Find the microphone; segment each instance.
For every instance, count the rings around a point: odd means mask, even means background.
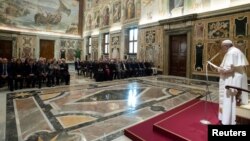
[[[219,52],[213,56],[209,61],[209,62],[216,58],[220,53]]]
[[[207,63],[217,69],[220,68],[211,62],[211,61],[215,59],[220,53],[219,52],[213,56],[208,62],[207,60]]]
[[[218,66],[209,61],[207,61],[207,63],[217,69],[220,68]]]

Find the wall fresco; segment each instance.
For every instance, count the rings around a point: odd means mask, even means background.
[[[29,30],[53,32],[61,33],[74,34],[78,34],[78,22],[79,4],[78,0],[74,0],[70,1],[66,0],[45,0],[41,1],[35,0],[1,0],[0,5],[0,26],[5,27],[17,28]]]

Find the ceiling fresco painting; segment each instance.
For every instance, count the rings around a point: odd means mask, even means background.
[[[54,1],[48,0],[41,0],[43,1],[35,0],[0,0],[0,27],[8,27],[27,30],[40,31],[73,34],[78,34],[78,24],[79,4],[79,0],[52,0]]]

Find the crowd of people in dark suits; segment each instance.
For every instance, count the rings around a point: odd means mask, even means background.
[[[24,88],[32,88],[36,87],[37,84],[39,89],[40,88],[44,85],[43,84],[49,87],[57,85],[61,85],[59,84],[64,83],[67,85],[71,84],[70,83],[70,75],[68,69],[68,65],[65,61],[65,59],[60,59],[58,60],[54,59],[50,59],[48,60],[44,58],[39,58],[41,59],[37,60],[30,58],[25,59],[23,58],[11,58],[13,59],[9,60],[6,58],[0,58],[0,87],[2,87],[7,84],[10,91],[11,91]]]
[[[91,61],[80,61],[78,58],[75,62],[75,68],[78,73],[78,75],[83,75],[87,77],[94,78],[97,82],[111,80],[116,79],[120,79],[132,77],[147,76],[149,76],[153,74],[153,63],[151,62],[146,62],[130,60],[123,61],[117,60],[111,60]]]
[[[70,78],[69,67],[65,60],[66,59],[51,59],[39,58],[38,60],[30,58],[25,59],[23,58],[13,58],[9,60],[6,58],[0,58],[0,88],[7,85],[10,91],[12,91],[24,88],[33,88],[37,87],[40,88],[45,85],[48,87],[50,87],[64,83],[68,86],[70,83]],[[119,60],[112,60],[90,61],[81,61],[78,59],[76,59],[75,64],[75,69],[78,75],[83,75],[92,79],[94,79],[98,82],[116,79],[122,79],[132,77],[145,76],[149,76],[153,74],[153,62],[146,62],[126,60],[121,61]]]

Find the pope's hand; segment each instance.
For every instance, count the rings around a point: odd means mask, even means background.
[[[224,73],[225,71],[226,70],[220,67],[218,67],[217,71],[220,73]]]

